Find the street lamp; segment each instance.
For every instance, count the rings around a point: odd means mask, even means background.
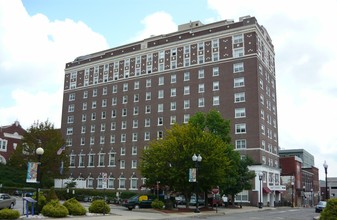
[[[306,199],[305,192],[305,185],[303,185],[303,206],[304,208],[306,204],[306,200],[304,199]]]
[[[291,204],[293,208],[294,206],[294,183],[292,180],[291,184],[292,190],[292,203]]]
[[[36,150],[36,154],[38,158],[37,174],[37,178],[36,193],[36,213],[39,214],[39,187],[41,184],[40,170],[41,162],[41,158],[44,153],[44,149],[42,147],[38,147]]]
[[[196,213],[200,213],[200,211],[198,207],[199,203],[198,198],[198,182],[197,178],[198,172],[199,164],[202,160],[202,158],[200,154],[197,157],[195,153],[192,157],[192,161],[196,162],[195,163],[196,169],[196,208],[194,212]]]
[[[314,203],[313,200],[313,188],[311,188],[311,207],[312,207]]]
[[[261,172],[259,172],[258,176],[259,174],[260,188],[259,192],[260,190],[260,197],[259,208],[262,208],[262,183],[263,173]]]
[[[326,186],[325,191],[326,197],[325,195],[326,199],[325,198],[326,202],[329,198],[328,191],[327,173],[328,165],[325,160],[323,166],[325,170],[325,180]]]

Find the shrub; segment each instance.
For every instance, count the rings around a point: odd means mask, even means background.
[[[327,205],[323,210],[320,216],[320,220],[328,220],[337,219],[337,198],[333,198],[328,200]]]
[[[18,219],[20,216],[20,214],[18,210],[14,210],[6,208],[1,210],[0,211],[0,219]]]
[[[164,202],[160,200],[156,199],[151,203],[151,207],[157,209],[163,209],[164,205]]]
[[[92,213],[110,213],[110,206],[103,200],[94,200],[89,207],[89,212]]]
[[[44,206],[41,213],[45,216],[59,218],[66,217],[69,213],[68,209],[64,206],[60,204],[59,200],[52,200]]]
[[[54,200],[58,200],[58,197],[55,191],[54,187],[51,187],[49,191],[48,192],[46,200],[49,202],[49,201]]]
[[[46,198],[42,192],[39,192],[39,196],[38,207],[39,210],[38,211],[39,214],[43,208],[47,203],[47,199]],[[36,193],[34,193],[35,194],[31,197],[36,200]],[[29,203],[29,209],[31,209],[31,203]],[[36,210],[35,212],[37,212]]]
[[[87,211],[86,210],[75,198],[72,198],[68,200],[63,203],[64,206],[68,209],[69,213],[69,215],[75,215],[79,216],[81,215],[85,215]]]

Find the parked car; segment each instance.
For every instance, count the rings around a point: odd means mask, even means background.
[[[192,195],[189,202],[189,205],[194,206],[196,206],[196,196],[194,195]],[[204,206],[205,204],[205,200],[199,197],[198,198],[198,205],[200,206]]]
[[[4,193],[0,193],[0,209],[9,208],[9,209],[13,209],[16,204],[16,198],[12,197],[8,194]]]
[[[123,202],[122,206],[126,207],[130,210],[140,208],[151,208],[151,203],[153,202],[154,198],[153,196],[147,195],[137,195],[128,199]]]
[[[323,211],[323,210],[326,206],[327,202],[325,201],[320,201],[315,207],[315,212],[318,213],[322,211]]]

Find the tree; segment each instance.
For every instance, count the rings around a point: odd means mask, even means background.
[[[231,164],[232,169],[229,170],[224,178],[223,185],[220,185],[220,189],[226,194],[231,195],[233,199],[235,195],[243,190],[248,190],[252,188],[252,180],[255,176],[254,172],[249,170],[248,167],[253,164],[253,160],[246,157],[241,160],[239,152],[235,151],[234,150],[233,146],[227,148],[227,150],[224,156],[228,157]],[[204,131],[208,131],[217,136],[221,138],[224,143],[230,144],[231,140],[230,133],[230,121],[222,118],[220,114],[217,110],[211,110],[210,112],[206,113],[199,112],[190,118],[189,123],[196,127],[197,127]]]
[[[230,121],[228,120],[224,120],[220,114],[217,110],[212,110],[207,113],[199,112],[198,112],[189,119],[189,123],[198,128],[204,131],[208,131],[213,134],[219,136],[225,143],[230,144],[231,140],[230,131]]]
[[[221,186],[221,189],[223,189],[223,193],[229,195],[231,195],[232,200],[234,201],[235,195],[243,191],[244,190],[248,190],[252,189],[252,179],[255,178],[255,172],[248,169],[249,166],[253,164],[253,160],[249,157],[245,157],[241,159],[239,158],[231,160],[236,163],[230,171],[230,177],[226,179],[225,184]],[[238,156],[236,155],[232,155],[232,157]]]
[[[54,178],[58,178],[62,176],[60,172],[60,168],[61,164],[69,164],[69,159],[66,153],[62,152],[59,156],[57,153],[60,147],[64,146],[65,142],[59,129],[55,129],[53,124],[48,121],[44,122],[36,123],[31,126],[24,135],[20,145],[18,145],[17,149],[11,156],[9,160],[9,165],[15,167],[20,170],[27,170],[28,162],[37,162],[38,158],[35,152],[38,147],[42,147],[44,149],[44,153],[41,158],[40,174],[41,182],[42,186],[48,187],[53,186],[53,182]],[[67,166],[63,166],[64,172],[65,174],[67,170]],[[65,147],[65,151],[67,150]]]
[[[171,129],[167,131],[165,138],[151,142],[148,149],[144,150],[140,167],[143,176],[146,177],[146,186],[154,186],[158,180],[161,185],[168,186],[172,191],[183,192],[186,198],[189,199],[196,185],[189,182],[188,177],[189,169],[195,167],[195,165],[191,158],[193,154],[200,154],[203,158],[198,171],[197,177],[200,191],[206,192],[214,187],[222,184],[226,175],[232,168],[230,158],[226,157],[227,151],[233,150],[229,145],[223,142],[221,138],[207,131],[204,131],[192,124],[186,124],[182,125],[174,125]]]
[[[324,208],[321,214],[319,219],[321,220],[325,220],[336,219],[337,217],[337,198],[332,198],[328,200],[327,203],[326,207]]]

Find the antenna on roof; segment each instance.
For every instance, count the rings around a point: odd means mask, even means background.
[[[192,34],[193,32],[193,25],[191,19],[190,21],[190,26],[189,24],[190,28],[190,32],[188,33]]]

